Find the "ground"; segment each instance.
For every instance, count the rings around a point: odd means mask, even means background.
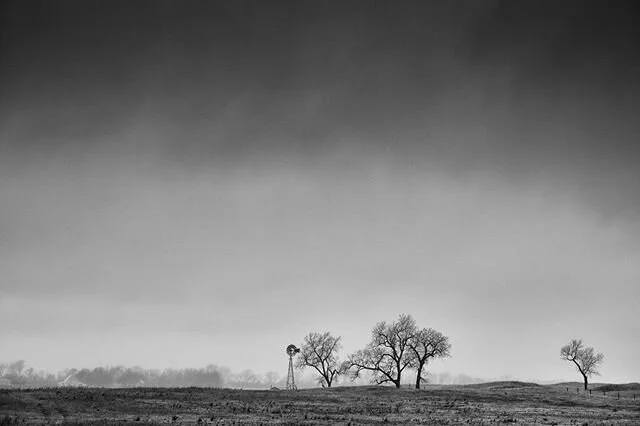
[[[496,382],[478,385],[460,386],[427,385],[422,390],[381,387],[344,387],[293,391],[273,390],[243,390],[200,388],[134,388],[130,389],[60,388],[22,390],[0,390],[0,424],[26,423],[107,424],[138,423],[244,425],[319,425],[332,424],[355,425],[378,424],[400,425],[409,424],[482,424],[505,423],[559,425],[610,425],[615,424],[640,425],[640,388],[639,384],[594,386],[590,395],[575,383],[544,386],[519,382]]]

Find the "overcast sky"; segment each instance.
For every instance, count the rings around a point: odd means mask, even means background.
[[[435,362],[429,369],[496,379],[507,374],[523,380],[580,380],[573,367],[559,357],[560,347],[578,337],[607,356],[598,381],[621,382],[640,381],[640,123],[640,32],[631,2],[524,2],[388,1],[328,2],[4,1],[0,17],[0,361],[24,359],[33,366],[50,369],[121,364],[163,368],[216,364],[239,370],[286,372],[285,346],[300,343],[307,332],[328,330],[343,337],[344,354],[365,346],[375,323],[410,312],[421,326],[435,328],[451,338],[453,359]]]

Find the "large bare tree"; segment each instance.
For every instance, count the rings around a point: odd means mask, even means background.
[[[373,328],[371,341],[365,349],[356,352],[350,356],[346,364],[352,370],[352,379],[357,379],[364,370],[372,373],[373,381],[378,384],[387,383],[393,383],[398,389],[401,385],[402,372],[412,364],[412,357],[409,351],[409,343],[417,331],[415,320],[409,315],[401,314],[397,321],[390,323],[380,322]]]
[[[593,347],[585,347],[581,339],[577,340],[573,339],[569,344],[562,347],[561,350],[561,355],[562,359],[573,362],[584,379],[584,389],[588,390],[588,378],[592,375],[599,375],[598,369],[604,360],[604,355],[601,353],[596,353]]]
[[[321,333],[313,332],[307,335],[304,339],[299,356],[296,361],[297,368],[311,367],[315,369],[320,375],[318,382],[324,387],[330,387],[339,374],[343,373],[345,368],[338,360],[338,352],[341,348],[341,338],[333,336],[330,332]]]
[[[451,345],[447,336],[431,328],[423,328],[415,333],[414,337],[408,341],[408,347],[412,358],[412,367],[417,370],[416,383],[415,387],[419,390],[421,382],[426,379],[422,376],[422,372],[429,359],[434,358],[441,358],[450,357],[450,353]]]

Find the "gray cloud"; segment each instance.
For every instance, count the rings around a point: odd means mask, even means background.
[[[103,335],[135,352],[140,345],[161,346],[155,337],[136,341],[137,334],[174,330],[173,339],[211,351],[233,368],[247,367],[202,343],[203,335],[214,334],[231,346],[240,336],[264,347],[316,328],[333,327],[355,349],[375,322],[386,318],[387,303],[450,331],[459,350],[454,371],[472,373],[480,335],[492,331],[532,350],[545,339],[560,344],[577,332],[601,343],[622,359],[610,377],[622,377],[633,369],[628,356],[639,349],[615,342],[635,326],[615,327],[634,317],[638,259],[638,108],[637,61],[631,37],[636,31],[628,12],[595,4],[520,3],[522,10],[505,1],[472,6],[465,3],[317,3],[164,3],[124,5],[9,3],[3,4],[0,118],[0,264],[3,299],[15,303],[11,314],[0,310],[1,342],[30,352],[54,330],[82,330],[82,337],[98,344]],[[604,282],[611,290],[597,300],[596,313],[584,319],[573,308],[602,293]],[[500,376],[502,364],[486,362],[484,376]],[[71,316],[57,313],[66,298],[74,302]],[[300,319],[294,326],[277,313],[288,311]],[[146,350],[150,364],[167,361]],[[83,339],[68,339],[68,347],[81,348]],[[37,307],[38,316],[24,315],[30,305]],[[278,365],[276,354],[264,365]],[[86,320],[75,324],[76,313]]]

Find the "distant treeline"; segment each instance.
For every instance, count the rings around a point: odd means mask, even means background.
[[[90,386],[111,387],[120,386],[124,387],[137,386],[164,387],[196,386],[209,387],[222,387],[224,378],[214,365],[198,369],[189,368],[185,369],[150,370],[139,368],[127,368],[119,366],[114,367],[97,367],[93,369],[82,369],[78,371],[71,371],[71,377],[83,384]]]
[[[252,389],[269,388],[273,386],[285,388],[286,378],[274,372],[269,372],[263,376],[248,369],[235,374],[228,368],[211,365],[204,368],[167,369],[161,370],[136,367],[128,368],[123,366],[76,369],[65,369],[54,374],[28,366],[24,360],[10,363],[0,363],[0,388],[3,384],[1,379],[5,379],[4,386],[30,387],[75,386],[116,387],[186,387],[190,386],[209,387],[222,387]],[[429,375],[429,382],[436,384],[467,384],[483,382],[484,380],[461,374],[437,373]],[[301,375],[296,378],[299,387],[317,387],[317,380]],[[362,383],[346,383],[350,385]]]
[[[282,380],[278,374],[273,372],[268,373],[264,376],[259,375],[250,370],[245,370],[239,373],[234,373],[230,370],[212,365],[202,368],[166,369],[162,370],[133,367],[114,366],[78,369],[74,368],[60,371],[54,374],[28,366],[23,360],[10,363],[0,364],[0,385],[26,387],[71,386],[119,387],[143,386],[148,387],[186,387],[190,386],[209,387],[265,388],[281,385]]]

